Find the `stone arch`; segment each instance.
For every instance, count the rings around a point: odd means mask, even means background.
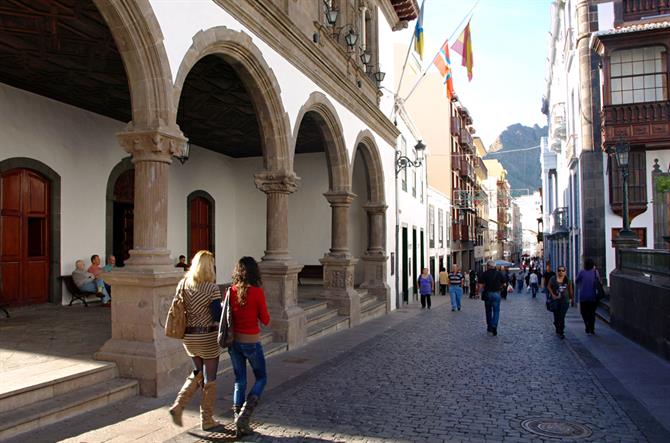
[[[354,164],[357,152],[360,150],[366,169],[366,177],[368,188],[368,202],[372,204],[381,205],[385,205],[384,171],[379,152],[372,133],[367,129],[360,132],[355,143],[351,161],[350,174],[353,174]]]
[[[325,148],[329,179],[329,192],[348,192],[351,188],[351,175],[347,150],[343,135],[342,126],[337,113],[333,105],[323,93],[316,91],[311,93],[308,99],[298,113],[291,140],[292,152],[292,159],[294,157],[300,126],[306,114],[312,112],[320,116],[316,120],[326,144]]]
[[[163,128],[175,121],[176,109],[173,105],[171,92],[172,80],[167,54],[163,44],[164,38],[149,0],[121,0],[112,2],[105,0],[92,0],[105,20],[113,36],[124,64],[128,79],[132,105],[132,120],[130,129],[144,130],[148,129]]]
[[[49,267],[50,271],[49,282],[49,302],[54,303],[61,303],[62,299],[62,287],[59,279],[61,268],[61,241],[60,228],[61,220],[60,216],[61,186],[61,178],[59,174],[46,164],[38,160],[25,157],[15,157],[0,161],[0,174],[13,169],[21,168],[34,170],[44,176],[50,181],[49,211],[49,235],[51,239],[50,246],[50,262]]]
[[[263,123],[259,127],[261,133],[264,168],[269,171],[292,171],[292,162],[289,154],[288,143],[290,125],[288,115],[285,111],[281,99],[281,90],[274,74],[250,36],[245,33],[228,29],[225,25],[198,32],[193,38],[193,43],[183,58],[178,71],[173,89],[173,100],[175,112],[175,120],[184,83],[191,69],[204,57],[210,55],[219,55],[235,69],[252,99],[258,120]]]

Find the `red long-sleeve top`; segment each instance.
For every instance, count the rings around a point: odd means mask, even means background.
[[[233,285],[230,289],[230,303],[233,319],[233,328],[235,333],[250,334],[256,334],[260,333],[259,320],[267,326],[270,320],[263,289],[259,287],[251,286],[247,288],[247,296],[245,306],[240,306],[237,299],[237,288]]]

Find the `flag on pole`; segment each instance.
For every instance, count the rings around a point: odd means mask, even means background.
[[[462,56],[462,66],[465,66],[467,69],[469,82],[472,78],[473,61],[472,44],[470,30],[470,21],[468,23],[459,37],[452,47],[453,50],[458,53]]]
[[[453,98],[454,94],[451,66],[448,41],[445,41],[442,47],[433,61],[433,63],[437,68],[442,76],[444,77],[444,81],[446,88],[446,92],[447,96],[450,100]]]
[[[418,54],[422,61],[423,58],[424,41],[423,24],[423,16],[425,0],[423,0],[415,27],[414,36],[414,49]]]

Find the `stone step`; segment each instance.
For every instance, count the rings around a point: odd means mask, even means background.
[[[306,322],[308,329],[310,325],[312,325],[327,321],[333,318],[338,316],[338,309],[328,308],[326,304],[325,306],[318,310],[312,310],[306,317]]]
[[[361,309],[361,322],[373,319],[382,316],[386,314],[386,302],[376,300],[375,302]]]
[[[56,359],[17,369],[3,372],[0,390],[0,414],[50,399],[65,393],[116,378],[118,374],[116,363],[90,360]]]
[[[116,378],[111,380],[72,390],[42,401],[0,413],[0,441],[19,434],[23,433],[105,406],[109,405],[130,397],[137,396],[139,392],[139,386],[137,381],[128,379]]]
[[[368,296],[368,289],[356,288],[355,289],[361,299],[367,296]]]
[[[609,325],[611,323],[610,308],[610,303],[608,299],[604,299],[599,301],[596,311],[596,315]]]
[[[307,342],[310,342],[314,340],[325,336],[340,330],[349,328],[349,318],[345,316],[337,316],[328,320],[310,325],[307,328]]]
[[[360,299],[360,301],[361,311],[367,307],[378,303],[380,301],[373,295],[366,295],[366,296]]]
[[[304,300],[300,299],[298,303],[299,307],[303,309],[306,315],[309,316],[312,312],[320,310],[327,307],[327,301],[318,299],[310,299]]]

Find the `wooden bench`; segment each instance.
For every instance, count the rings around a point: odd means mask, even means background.
[[[64,283],[67,289],[71,294],[72,298],[68,306],[72,306],[72,304],[75,300],[79,300],[83,303],[85,307],[89,307],[88,306],[86,299],[89,296],[96,296],[102,299],[102,295],[96,292],[91,292],[83,291],[77,287],[71,275],[66,275],[59,277]]]
[[[323,280],[323,265],[304,265],[302,269],[298,274],[298,284],[303,286],[302,280],[300,279],[306,278]]]

